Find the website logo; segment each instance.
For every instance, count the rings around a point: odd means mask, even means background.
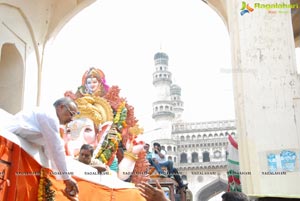
[[[278,3],[268,4],[254,3],[254,8],[257,9],[267,9],[265,10],[274,9],[296,9],[300,8],[300,4],[295,3],[293,4]]]
[[[266,11],[268,12],[266,13],[273,14],[287,14],[291,13],[293,14],[300,11],[295,10],[298,9],[300,9],[300,3],[292,3],[288,4],[284,3],[262,3],[254,2],[252,6],[250,6],[247,2],[243,1],[242,2],[242,3],[240,11],[240,15],[242,16],[246,14],[247,13],[253,12],[255,8],[256,12],[259,10]]]
[[[242,4],[242,6],[240,10],[241,10],[240,15],[242,16],[247,13],[253,12],[255,10],[253,8],[248,5],[250,4],[247,4],[247,3],[243,1]]]
[[[298,3],[291,4],[279,3],[266,4],[258,3],[254,3],[254,8],[257,9],[266,10],[268,13],[273,14],[286,14],[299,12],[300,11],[295,10],[300,8],[300,4]]]

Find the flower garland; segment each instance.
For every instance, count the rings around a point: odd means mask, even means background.
[[[122,128],[126,128],[127,126],[126,122],[127,114],[126,102],[124,100],[118,107],[116,113],[116,114],[113,121],[116,125],[118,129],[118,130],[122,130]]]
[[[114,157],[112,157],[116,154],[118,147],[118,146],[122,139],[121,134],[114,128],[112,128],[106,136],[101,146],[101,147],[95,157],[97,159],[98,159],[104,163],[105,164],[110,166],[113,161]]]
[[[119,143],[122,141],[122,137],[118,130],[120,131],[121,130],[127,126],[126,122],[127,114],[126,102],[122,101],[119,105],[116,112],[115,116],[113,120],[113,126],[105,137],[105,138],[101,146],[101,147],[95,157],[97,159],[98,159],[107,165],[111,165],[112,162],[117,151]]]
[[[50,180],[47,177],[47,173],[45,168],[41,168],[40,175],[39,185],[38,190],[38,201],[54,201],[55,199],[55,191],[51,189],[52,184]]]

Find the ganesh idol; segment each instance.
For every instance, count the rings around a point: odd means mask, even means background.
[[[134,115],[134,108],[128,104],[125,98],[119,97],[120,89],[116,86],[108,87],[105,82],[105,78],[104,74],[100,69],[90,68],[84,74],[82,78],[82,84],[75,94],[69,91],[64,94],[74,99],[78,106],[79,112],[74,118],[72,122],[67,125],[63,137],[65,141],[65,146],[67,154],[77,158],[80,148],[84,144],[91,144],[94,148],[94,159],[96,159],[111,172],[116,172],[118,178],[122,180],[127,180],[131,174],[136,182],[149,180],[147,174],[141,174],[141,172],[146,172],[148,165],[145,159],[145,154],[143,150],[144,143],[138,140],[143,131],[139,126]],[[134,170],[140,174],[133,174]]]

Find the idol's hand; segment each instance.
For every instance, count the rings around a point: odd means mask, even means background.
[[[133,140],[127,140],[126,147],[127,151],[137,155],[142,151],[145,143],[142,141],[137,142],[135,139]]]

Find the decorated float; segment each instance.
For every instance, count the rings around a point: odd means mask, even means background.
[[[77,181],[79,189],[78,200],[82,201],[103,200],[130,200],[141,201],[145,200],[140,194],[135,185],[143,181],[154,184],[155,175],[149,176],[149,164],[146,158],[146,154],[143,148],[144,142],[139,140],[139,135],[143,134],[143,129],[139,127],[138,122],[134,114],[134,108],[128,104],[126,99],[120,96],[120,90],[118,86],[113,86],[109,87],[106,83],[104,74],[100,69],[94,68],[89,68],[84,74],[82,78],[82,82],[75,93],[71,91],[66,91],[64,95],[71,98],[77,103],[79,112],[69,124],[60,128],[60,135],[64,142],[69,174]],[[65,186],[63,182],[57,179],[60,175],[51,168],[41,147],[32,144],[17,136],[2,129],[0,125],[0,200],[26,200],[30,201],[37,200],[73,200],[70,196],[65,193]],[[90,144],[94,149],[93,159],[98,161],[97,166],[87,165],[79,161],[78,158],[80,147],[84,144]],[[175,192],[176,182],[170,179],[160,182],[164,188],[166,193],[171,200],[175,200]],[[12,115],[1,110],[1,121],[9,121]],[[185,200],[184,196],[181,196],[181,200]]]
[[[90,68],[83,76],[82,84],[74,94],[70,90],[64,94],[70,97],[78,104],[79,114],[75,116],[73,122],[60,129],[65,145],[69,174],[77,181],[79,189],[78,200],[108,200],[145,200],[134,185],[142,181],[148,181],[147,168],[147,164],[143,150],[143,142],[139,142],[135,139],[144,131],[139,126],[134,115],[134,108],[128,104],[124,98],[119,97],[120,90],[117,86],[109,87],[105,84],[104,74],[100,69]],[[68,195],[64,191],[65,184],[60,180],[56,180],[59,175],[50,168],[42,149],[5,130],[1,130],[0,147],[1,164],[0,185],[0,200],[69,200]],[[93,146],[95,150],[94,159],[99,160],[105,169],[101,173],[93,167],[82,163],[76,160],[80,148],[83,144],[89,144]],[[2,111],[1,115],[6,117],[2,121],[9,121],[11,115]]]

